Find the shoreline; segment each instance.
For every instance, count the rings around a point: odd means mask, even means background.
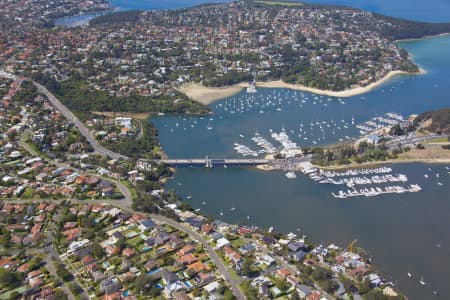
[[[405,158],[403,159],[392,159],[384,161],[379,161],[360,163],[362,164],[353,163],[346,165],[327,166],[323,166],[313,165],[319,169],[332,171],[335,170],[358,169],[383,165],[396,164],[422,163],[427,164],[450,164],[450,158],[423,159],[418,158],[412,159]]]
[[[367,93],[381,86],[389,81],[393,78],[400,75],[417,75],[426,74],[426,70],[419,68],[419,72],[413,73],[402,71],[391,71],[382,78],[363,87],[362,86],[351,89],[340,91],[323,90],[316,88],[307,87],[299,84],[289,84],[279,80],[264,82],[256,82],[256,87],[265,88],[287,88],[287,89],[303,91],[325,96],[346,98]],[[185,94],[193,100],[203,104],[208,105],[222,99],[236,94],[240,92],[249,85],[246,83],[241,83],[225,87],[207,87],[198,83],[187,83],[176,89]]]
[[[446,33],[442,33],[435,35],[428,35],[418,38],[411,38],[398,40],[394,40],[395,43],[404,42],[411,42],[424,40],[436,38],[442,37],[450,35],[450,32]]]
[[[361,164],[353,163],[346,165],[321,166],[317,165],[312,165],[318,169],[329,171],[341,171],[351,169],[361,169],[366,168],[377,167],[382,165],[403,164],[423,163],[424,164],[450,164],[450,158],[443,158],[439,159],[401,159],[381,161],[366,162]],[[280,169],[272,169],[269,165],[259,165],[255,166],[256,169],[264,171],[284,171]],[[301,171],[297,169],[296,171]]]
[[[184,84],[175,89],[185,94],[193,100],[205,105],[208,105],[219,100],[236,94],[240,92],[247,86],[245,83],[241,83],[229,86],[221,87],[207,87],[202,84],[193,82],[191,83]]]

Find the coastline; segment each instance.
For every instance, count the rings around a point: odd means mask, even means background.
[[[325,96],[346,98],[366,93],[371,91],[386,83],[394,77],[401,75],[412,75],[427,74],[424,69],[420,68],[419,72],[413,73],[402,71],[392,71],[387,74],[381,79],[366,86],[340,91],[323,90],[316,88],[307,87],[299,84],[289,84],[280,80],[264,82],[256,82],[256,87],[267,88],[287,88],[287,89],[303,91]],[[198,83],[190,83],[182,85],[178,89],[179,91],[185,94],[190,98],[205,105],[208,105],[226,97],[228,97],[238,93],[248,86],[246,83],[241,83],[226,87],[207,87]]]
[[[205,105],[208,105],[223,98],[231,96],[240,92],[246,87],[245,83],[236,84],[231,86],[221,87],[207,87],[201,84],[197,83],[187,83],[176,89],[185,94],[193,100]]]
[[[418,38],[413,38],[397,40],[394,40],[395,43],[402,42],[411,42],[425,40],[430,39],[437,38],[450,35],[450,32],[446,33],[442,33],[435,35],[429,35]]]
[[[346,165],[324,166],[313,165],[316,167],[323,170],[329,170],[331,171],[351,169],[358,169],[372,167],[376,167],[381,165],[394,164],[405,164],[414,163],[437,164],[450,164],[450,158],[420,159],[422,158],[401,158],[399,159],[392,159],[384,161],[379,161],[360,163],[362,164],[353,163]]]
[[[315,167],[322,170],[333,171],[341,171],[351,169],[358,169],[378,167],[379,166],[393,164],[406,164],[413,163],[436,164],[450,164],[450,158],[421,159],[419,158],[402,158],[400,159],[393,159],[382,161],[376,161],[366,162],[358,164],[359,163],[353,163],[345,165],[336,165],[326,166],[312,165]],[[259,170],[266,171],[283,171],[279,169],[272,169],[269,165],[257,165],[255,168]],[[299,169],[294,171],[300,171]]]

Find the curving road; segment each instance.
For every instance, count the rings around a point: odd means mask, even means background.
[[[42,85],[36,82],[32,81],[35,86],[37,87],[38,91],[46,95],[49,100],[55,108],[59,110],[65,117],[68,121],[73,122],[78,129],[81,134],[85,137],[90,144],[91,144],[95,151],[104,156],[110,157],[114,159],[128,159],[128,157],[114,152],[107,149],[100,145],[87,127],[66,107],[49,91]]]
[[[186,233],[192,237],[196,240],[200,242],[209,254],[210,258],[214,261],[219,271],[225,278],[228,282],[235,296],[240,300],[244,300],[246,299],[242,292],[239,288],[239,282],[231,277],[231,276],[225,265],[212,247],[200,234],[186,226],[166,217],[160,215],[150,214],[150,217],[154,219],[168,224],[177,229]]]
[[[230,273],[225,265],[211,245],[198,233],[187,226],[167,217],[161,215],[151,214],[146,214],[155,220],[165,223],[189,235],[202,244],[204,248],[217,267],[219,271],[230,286],[234,295],[240,300],[245,300],[246,298],[239,288],[239,280],[233,279]],[[131,213],[141,213],[136,211],[129,206],[128,201],[124,203],[120,200],[88,200],[68,199],[69,201],[74,202],[88,204],[103,203],[113,205]],[[36,202],[49,202],[60,203],[62,200],[48,199],[17,199],[11,198],[6,200],[15,201],[16,203],[25,202],[23,203]],[[52,235],[50,229],[48,239]],[[50,247],[52,250],[54,252],[53,247]],[[45,249],[49,251],[50,249]]]
[[[223,262],[212,247],[201,235],[185,225],[161,215],[150,214],[149,216],[154,219],[168,224],[189,235],[202,244],[224,278],[229,284],[235,296],[240,300],[246,300],[245,296],[239,288],[239,281],[233,278]],[[45,94],[49,100],[67,119],[75,124],[80,132],[91,144],[96,152],[102,155],[117,159],[127,159],[129,158],[109,150],[99,145],[96,139],[85,125],[66,107],[50,92],[42,85],[33,81],[39,92]],[[124,196],[124,200],[82,200],[70,199],[68,200],[83,203],[107,203],[118,207],[130,212],[137,213],[132,207],[132,198],[131,193],[127,187],[118,181],[113,180]],[[18,202],[53,202],[57,203],[62,200],[44,199],[8,199]],[[59,258],[55,251],[51,245],[47,245],[46,249],[49,255]],[[51,241],[53,236],[53,229],[48,231],[47,242]],[[23,147],[33,153],[32,147],[27,147],[26,143],[22,141]],[[0,76],[5,76],[4,71]],[[84,292],[83,296],[87,295]]]

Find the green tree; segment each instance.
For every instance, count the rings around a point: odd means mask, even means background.
[[[300,300],[300,297],[297,291],[295,290],[291,295],[291,300]]]
[[[404,135],[404,131],[400,125],[399,124],[395,124],[397,125],[392,126],[389,132],[390,135],[395,136],[400,136]]]
[[[54,295],[52,296],[56,297],[53,299],[63,300],[67,300],[68,298],[68,297],[63,290],[58,288],[57,290],[56,288]]]
[[[135,283],[135,287],[137,292],[139,293],[148,294],[151,290],[153,284],[153,280],[150,275],[144,274],[142,274],[136,278]]]
[[[370,281],[366,278],[358,285],[358,289],[360,293],[361,294],[365,294],[369,292],[371,288],[370,283]]]
[[[63,264],[59,264],[56,268],[57,275],[65,282],[72,280],[73,278],[72,274],[69,272]]]
[[[21,283],[24,278],[24,274],[22,273],[17,273],[7,269],[0,269],[0,286],[3,287],[12,288],[17,286],[21,284]]]
[[[91,248],[93,256],[97,258],[101,258],[104,254],[104,250],[103,249],[99,244],[95,242],[95,243],[92,244]]]

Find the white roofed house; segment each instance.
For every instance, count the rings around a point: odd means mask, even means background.
[[[226,246],[230,246],[230,242],[225,238],[221,237],[223,238],[218,239],[216,243],[216,249],[220,249]]]

